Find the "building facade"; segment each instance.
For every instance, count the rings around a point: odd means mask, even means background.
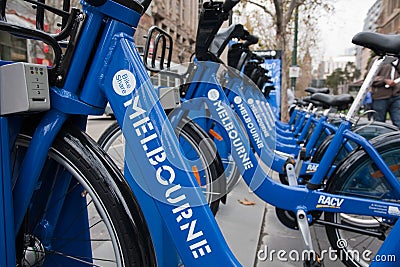
[[[363,31],[375,32],[377,31],[378,23],[378,19],[381,13],[382,9],[382,0],[377,0],[370,8],[367,13],[367,15],[364,21]],[[361,78],[365,77],[366,74],[368,69],[368,65],[369,59],[371,56],[371,50],[360,46],[357,46],[356,59],[356,65],[359,70],[360,68],[361,74]]]
[[[194,53],[197,30],[199,15],[199,8],[202,4],[202,0],[154,0],[140,22],[139,27],[135,36],[138,46],[144,46],[146,41],[143,37],[151,26],[156,25],[170,34],[174,41],[174,45],[172,59],[173,63],[178,63],[189,62],[192,54]]]
[[[203,1],[201,0],[154,0],[147,11],[142,17],[139,26],[135,35],[135,40],[140,52],[142,52],[146,41],[144,37],[151,26],[155,25],[161,28],[170,34],[174,40],[172,61],[175,63],[189,62],[191,56],[194,52],[199,15],[199,11]],[[30,59],[30,44],[25,40],[16,38],[5,33],[0,33],[0,58],[9,60],[26,61],[41,63]],[[7,1],[6,17],[10,22],[32,28],[35,28],[35,14],[31,4],[21,1]]]
[[[396,0],[383,0],[382,3],[381,12],[377,20],[377,32],[387,34],[399,34],[400,32],[400,1]]]
[[[377,0],[374,4],[370,9],[364,22],[364,31],[369,31],[381,33],[386,34],[400,34],[400,1],[396,0]],[[360,68],[362,77],[365,77],[368,69],[368,65],[372,54],[370,49],[362,48],[358,54],[359,59],[360,63]]]

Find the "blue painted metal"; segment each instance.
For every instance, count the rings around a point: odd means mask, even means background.
[[[116,117],[120,124],[128,144],[127,149],[135,152],[126,154],[127,167],[135,181],[127,179],[135,193],[139,197],[139,201],[144,203],[143,210],[153,211],[152,214],[144,212],[154,241],[160,240],[169,241],[162,236],[168,232],[173,243],[163,244],[162,248],[171,247],[176,247],[185,265],[192,266],[204,266],[214,264],[218,262],[222,265],[235,266],[239,264],[228,248],[201,191],[196,185],[192,177],[188,174],[189,168],[184,162],[180,155],[180,151],[172,129],[154,91],[132,39],[132,28],[115,21],[110,21],[105,28],[105,34],[99,44],[102,48],[107,45],[108,50],[100,49],[95,56],[93,66],[88,74],[88,78],[82,91],[93,89],[93,80],[101,87],[108,99]],[[120,95],[113,81],[119,71],[130,72],[133,76],[126,86],[130,88],[135,83],[134,90],[124,95]],[[156,261],[170,265],[174,265],[174,255],[158,252]],[[150,199],[138,191],[138,187],[150,195]],[[163,147],[169,147],[164,152]],[[152,165],[158,162],[160,166]],[[160,177],[161,172],[164,177]]]
[[[343,121],[341,125],[339,127],[337,132],[327,150],[324,157],[322,159],[318,168],[318,172],[314,174],[310,182],[313,184],[321,184],[323,180],[327,176],[325,176],[329,171],[329,169],[333,162],[335,157],[339,151],[344,139],[343,135],[344,131],[350,129],[351,125],[352,124],[346,121]]]
[[[375,267],[379,266],[392,267],[399,266],[398,262],[400,258],[400,240],[398,234],[400,231],[400,219],[395,224],[385,241],[379,250],[376,255],[367,255],[375,257],[371,259],[371,263],[370,267]]]
[[[316,125],[314,129],[313,128],[313,132],[310,137],[306,144],[306,155],[307,157],[311,156],[314,148],[315,148],[316,144],[320,137],[323,131],[323,126],[327,119],[327,117],[326,116],[322,116],[316,123]],[[312,120],[315,122],[315,119]]]
[[[42,169],[47,158],[48,151],[58,132],[61,128],[67,117],[66,115],[55,110],[50,110],[44,117],[36,129],[31,141],[24,160],[22,164],[21,171],[14,187],[13,196],[15,228],[15,233],[17,233],[21,225],[37,182]]]
[[[67,77],[66,76],[65,81],[64,88],[70,92],[70,93],[75,94],[78,92],[79,86],[84,76],[90,54],[88,51],[92,51],[96,41],[104,16],[95,11],[92,7],[90,9],[93,13],[87,11],[88,8],[85,4],[83,7],[83,11],[85,14],[85,20],[80,37],[77,43],[74,55],[71,62]]]
[[[78,95],[73,94],[66,90],[53,87],[50,88],[51,99],[51,103],[53,107],[62,112],[68,114],[101,115],[104,113],[104,108],[99,108],[88,104],[79,99]]]
[[[85,11],[88,16],[64,89],[52,94],[54,99],[53,110],[47,113],[35,132],[14,191],[14,204],[15,226],[7,214],[12,211],[11,197],[6,192],[11,192],[8,151],[8,133],[5,129],[7,122],[5,118],[1,118],[2,188],[0,195],[5,204],[0,209],[0,214],[6,218],[1,232],[0,249],[6,251],[21,223],[50,146],[67,117],[65,113],[80,114],[98,113],[103,107],[108,98],[127,140],[126,179],[142,205],[157,253],[157,260],[160,266],[175,266],[180,263],[179,256],[187,266],[240,266],[229,249],[201,192],[191,176],[189,167],[181,156],[178,144],[173,131],[152,87],[132,38],[140,15],[111,1],[107,1],[105,5],[96,8],[85,5]],[[245,134],[229,105],[236,96],[246,99],[246,95],[237,90],[235,95],[227,95],[214,76],[219,66],[208,64],[198,66],[196,77],[203,82],[200,86],[190,86],[188,97],[202,97],[208,104],[211,115],[226,131],[231,144],[232,154],[246,182],[253,191],[264,200],[280,208],[295,211],[299,209],[355,213],[374,216],[376,211],[370,209],[371,203],[387,207],[400,208],[399,204],[330,194],[320,191],[312,191],[303,186],[289,187],[273,181],[260,167],[255,156],[246,140]],[[400,185],[369,143],[349,131],[351,124],[345,121],[341,124],[334,139],[311,182],[318,184],[324,179],[344,138],[354,140],[363,145],[396,190],[400,193]],[[51,238],[58,229],[52,229],[58,221],[73,216],[67,210],[60,212],[61,205],[42,220],[41,229],[36,229],[47,245],[51,246]],[[88,48],[92,48],[102,25],[105,29],[87,77],[82,77],[89,58]],[[120,70],[129,78],[122,81],[128,92],[120,91],[122,85],[115,84]],[[15,259],[12,249],[6,253],[7,259],[1,262],[8,267],[10,258]],[[295,132],[299,133],[306,116],[300,116]],[[65,202],[71,211],[76,206],[82,206],[83,202],[70,202]],[[65,181],[56,187],[63,192],[69,183]],[[336,199],[335,205],[325,203],[326,198]],[[78,93],[79,83],[86,78],[82,91]],[[106,15],[114,18],[103,25],[103,19]],[[263,119],[269,126],[273,120],[263,115]],[[231,79],[232,87],[238,86],[238,81]],[[292,127],[278,124],[284,131]],[[85,226],[87,222],[83,216],[79,221]],[[251,107],[245,107],[246,113],[251,114]],[[66,98],[70,107],[62,103]],[[14,229],[7,233],[10,224]],[[105,95],[97,93],[100,88]],[[398,217],[387,213],[387,217]],[[240,110],[239,101],[235,107]],[[258,110],[265,110],[261,105]],[[244,113],[241,118],[246,121]],[[83,249],[78,247],[70,249]]]
[[[2,254],[0,258],[0,266],[12,267],[15,266],[15,243],[14,224],[13,207],[12,198],[11,173],[10,152],[9,125],[7,117],[0,117],[0,156],[1,154],[0,163],[0,213],[0,250]]]

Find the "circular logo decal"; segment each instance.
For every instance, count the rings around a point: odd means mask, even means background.
[[[251,98],[248,99],[248,104],[251,105],[255,104],[254,103],[254,100]]]
[[[112,85],[114,90],[118,95],[125,96],[131,94],[134,89],[136,85],[136,80],[134,76],[130,71],[126,70],[120,70],[115,74],[113,78]]]
[[[213,101],[214,101],[218,100],[219,96],[219,93],[217,89],[213,89],[209,90],[208,94],[208,98]]]
[[[240,96],[236,96],[234,99],[234,101],[236,104],[240,104],[242,101],[241,97]]]

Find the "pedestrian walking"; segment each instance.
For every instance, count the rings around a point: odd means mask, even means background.
[[[375,111],[374,117],[376,121],[385,122],[387,114],[388,112],[394,125],[400,128],[400,83],[395,83],[395,79],[400,77],[400,71],[398,59],[393,62],[388,64],[383,65],[379,71],[372,85],[373,108]]]

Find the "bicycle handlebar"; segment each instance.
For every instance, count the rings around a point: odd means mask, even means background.
[[[91,5],[96,7],[99,6],[103,5],[107,0],[85,0],[87,3]]]
[[[247,48],[251,45],[256,44],[258,43],[259,39],[257,36],[249,34],[245,38],[245,43],[244,41],[243,46]]]
[[[153,0],[141,0],[140,3],[143,7],[144,8],[142,14],[146,12],[146,11],[150,5],[152,1]]]
[[[224,3],[220,2],[214,2],[212,1],[203,3],[203,9],[200,14],[197,35],[196,40],[196,44],[195,53],[198,59],[203,60],[209,60],[210,57],[214,60],[218,61],[218,59],[211,53],[209,51],[210,46],[215,36],[225,20],[227,20],[229,16],[229,11],[241,0],[226,0]]]
[[[223,5],[223,11],[226,12],[230,12],[233,8],[234,6],[240,2],[240,0],[226,0]]]

